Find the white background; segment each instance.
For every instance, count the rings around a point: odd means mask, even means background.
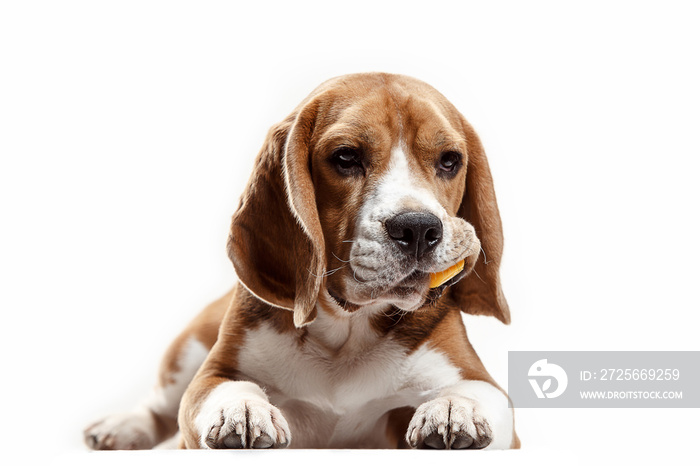
[[[389,71],[423,78],[447,96],[477,128],[489,156],[507,239],[501,277],[514,319],[510,328],[488,318],[466,318],[471,341],[497,381],[506,387],[508,350],[698,350],[699,220],[700,34],[698,9],[690,2],[642,2],[379,2],[328,2],[31,2],[0,3],[0,355],[2,366],[0,441],[4,452],[50,453],[76,461],[158,460],[157,454],[86,454],[81,429],[101,415],[129,408],[148,392],[165,346],[203,305],[226,291],[235,277],[224,250],[228,223],[268,128],[283,118],[319,83],[336,75],[361,71]],[[498,454],[475,453],[480,461],[573,461],[582,454],[598,461],[631,455],[671,455],[682,461],[696,460],[697,409],[595,410],[520,410],[515,415],[523,450]],[[392,453],[278,453],[245,457],[256,460],[369,461]],[[413,463],[435,460],[416,452],[396,458]],[[170,462],[194,457],[169,455]]]

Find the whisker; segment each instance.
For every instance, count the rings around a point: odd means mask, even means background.
[[[338,271],[344,268],[346,266],[344,265],[326,272],[324,275],[325,277],[329,276]]]
[[[333,251],[332,254],[337,260],[338,260],[344,263],[348,263],[351,261],[349,260],[343,260],[338,257]]]
[[[475,268],[473,270],[472,268],[472,273],[474,273],[482,282],[486,283],[479,275]]]
[[[487,261],[486,254],[482,246],[480,246],[480,249],[484,256],[484,264],[486,265],[491,261]]]
[[[346,266],[344,265],[334,269],[325,272],[320,276],[325,277],[326,277],[340,270]],[[318,275],[313,272],[309,269],[307,269],[310,275],[314,277],[318,278]]]
[[[353,279],[359,284],[363,284],[367,283],[360,280],[356,277],[356,270],[353,270]]]

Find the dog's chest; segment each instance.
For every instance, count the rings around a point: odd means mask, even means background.
[[[349,335],[330,335],[326,338],[315,338],[310,334],[302,340],[293,334],[279,333],[267,326],[262,325],[256,329],[248,332],[238,358],[239,370],[265,386],[268,391],[282,398],[304,401],[340,414],[357,408],[373,400],[391,396],[401,391],[408,384],[407,376],[409,372],[407,350],[388,338],[379,338],[369,333],[369,329],[355,327],[350,329]],[[345,341],[337,347],[334,343],[341,339]]]
[[[386,414],[393,409],[405,406],[417,406],[432,396],[441,388],[460,380],[459,372],[445,355],[430,348],[428,343],[412,349],[401,345],[389,335],[379,336],[369,327],[368,320],[359,319],[351,325],[343,325],[321,319],[316,326],[303,338],[293,333],[280,333],[264,323],[247,333],[238,355],[238,369],[264,388],[272,403],[282,410],[296,433],[295,446],[300,447],[334,447],[341,448],[351,445],[385,448]]]

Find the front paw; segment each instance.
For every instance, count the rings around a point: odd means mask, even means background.
[[[289,445],[291,437],[287,421],[283,417],[279,409],[267,402],[255,400],[240,400],[231,403],[227,406],[207,413],[201,413],[197,420],[200,428],[202,446],[215,449],[262,448],[283,448]]]
[[[487,420],[481,415],[478,403],[471,399],[455,396],[435,399],[424,403],[418,407],[409,425],[406,438],[410,446],[414,448],[445,449],[479,449],[488,446],[493,440],[492,430]]]

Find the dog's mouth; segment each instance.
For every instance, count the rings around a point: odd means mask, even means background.
[[[364,306],[372,305],[376,302],[405,302],[409,301],[420,302],[422,297],[428,292],[429,273],[418,270],[414,270],[399,281],[392,284],[375,284],[370,281],[362,282],[366,289],[360,294],[357,293],[357,287],[347,293],[342,293],[338,291],[331,285],[327,283],[327,291],[329,295],[338,306],[349,312],[353,312]]]
[[[424,294],[426,289],[426,284],[429,280],[429,274],[418,270],[416,270],[409,275],[394,286],[388,288],[386,293],[401,299],[409,299],[417,294]]]
[[[432,304],[438,300],[442,295],[445,290],[458,282],[468,274],[468,270],[464,268],[456,275],[440,285],[429,290],[428,294],[424,303]]]
[[[395,305],[401,302],[405,303],[412,302],[411,308],[419,309],[427,304],[431,304],[441,297],[444,291],[467,275],[468,271],[463,270],[449,280],[434,288],[429,288],[430,273],[416,269],[396,283],[370,292],[368,297],[359,298],[345,297],[331,287],[327,287],[328,294],[339,307],[349,312],[353,312],[364,306],[370,305],[374,302],[388,302]]]
[[[416,269],[407,276],[396,285],[397,288],[416,287],[416,285],[422,284],[429,279],[429,273]]]
[[[416,269],[392,287],[388,287],[389,292],[392,292],[396,294],[409,294],[415,292],[425,293],[426,285],[430,280],[431,273]],[[467,275],[467,270],[463,268],[462,270],[453,277],[437,286],[429,289],[430,293],[435,290],[440,292],[440,294],[447,288],[455,284]]]

